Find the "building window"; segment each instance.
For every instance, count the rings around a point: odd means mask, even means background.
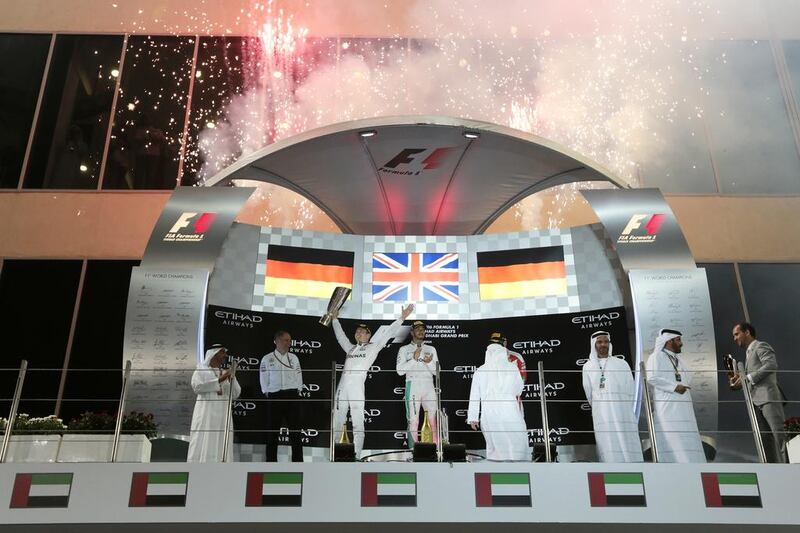
[[[48,34],[0,34],[0,188],[17,188],[37,102],[42,78],[52,36]]]
[[[120,74],[119,63],[123,40],[123,36],[59,35],[56,40],[24,185],[26,188],[97,189],[116,81]]]
[[[61,413],[64,419],[70,419],[87,410],[115,412],[120,392],[122,369],[122,353],[127,300],[131,271],[138,261],[105,260],[90,260],[88,262],[72,348]]]
[[[178,172],[195,43],[195,37],[149,36],[131,36],[128,40],[103,184],[103,189],[173,189],[177,186]]]
[[[3,261],[0,274],[0,334],[3,346],[0,360],[0,398],[0,416],[7,416],[10,408],[10,399],[14,393],[17,373],[21,360],[28,360],[29,367],[24,384],[19,412],[27,413],[33,416],[45,416],[53,414],[67,346],[82,266],[82,260],[10,260]]]

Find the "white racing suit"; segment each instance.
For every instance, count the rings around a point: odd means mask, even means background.
[[[360,456],[363,447],[364,435],[365,381],[369,370],[379,353],[398,331],[402,324],[403,319],[398,319],[389,326],[381,329],[372,337],[369,343],[356,345],[350,342],[337,318],[333,322],[333,328],[338,342],[347,355],[345,361],[343,371],[335,393],[335,407],[333,421],[336,442],[340,441],[342,434],[342,429],[346,421],[348,409],[350,410],[353,427],[353,439],[356,455]]]
[[[422,345],[419,360],[414,360],[414,354],[417,348],[417,344],[411,343],[400,347],[397,357],[396,370],[399,375],[406,375],[405,392],[404,396],[408,426],[409,442],[418,442],[419,414],[420,406],[424,407],[431,428],[434,436],[434,442],[438,443],[438,435],[436,423],[437,401],[433,379],[438,362],[436,348],[426,344]],[[428,356],[432,357],[428,364],[422,361]]]

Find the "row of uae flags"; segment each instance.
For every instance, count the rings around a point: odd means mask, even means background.
[[[456,253],[403,253],[381,252],[372,254],[372,302],[412,301],[449,302],[460,302],[460,275],[459,266],[466,258]],[[563,246],[552,246],[537,248],[477,252],[477,264],[480,299],[484,301],[513,298],[533,298],[567,294],[567,280]],[[353,282],[355,254],[351,251],[305,248],[272,244],[268,245],[264,283],[264,294],[319,298],[328,299],[336,286],[352,288]]]
[[[68,508],[73,479],[73,473],[17,473],[15,479],[9,508]],[[128,507],[185,507],[188,489],[189,472],[135,472],[132,477]],[[247,474],[245,505],[249,507],[302,507],[303,472],[251,472]],[[637,472],[587,473],[591,507],[646,507],[644,475]],[[706,507],[763,507],[756,473],[702,473],[701,478]],[[417,473],[394,472],[390,473],[361,473],[361,507],[415,507],[417,503]],[[532,507],[530,473],[507,473],[475,473],[475,506],[480,507]]]

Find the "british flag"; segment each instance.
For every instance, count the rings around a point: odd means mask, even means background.
[[[459,289],[458,254],[454,253],[373,253],[373,302],[390,301],[444,301],[455,302],[459,301]]]

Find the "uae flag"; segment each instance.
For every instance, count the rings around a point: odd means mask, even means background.
[[[18,473],[16,475],[10,504],[10,508],[68,508],[73,473]]]
[[[762,507],[762,503],[756,473],[701,473],[702,483],[707,507]]]
[[[416,507],[416,473],[362,473],[361,484],[362,507]]]
[[[269,245],[267,251],[266,274],[264,286],[264,294],[288,295],[304,297],[329,298],[336,286],[352,288],[354,252],[294,247],[278,245]]]
[[[159,472],[155,473],[138,473],[133,473],[129,503],[129,507],[185,507],[188,481],[188,472],[174,473]]]
[[[302,473],[276,472],[249,472],[247,477],[246,506],[251,507],[271,506],[278,507],[297,507],[302,506]]]
[[[528,473],[475,473],[476,507],[508,506],[531,507],[531,499],[530,479]]]
[[[538,297],[567,294],[567,282],[563,246],[558,246],[485,252],[477,252],[477,258],[480,299],[484,301],[497,299]]]
[[[591,507],[615,506],[646,507],[645,491],[642,473],[588,473]]]

